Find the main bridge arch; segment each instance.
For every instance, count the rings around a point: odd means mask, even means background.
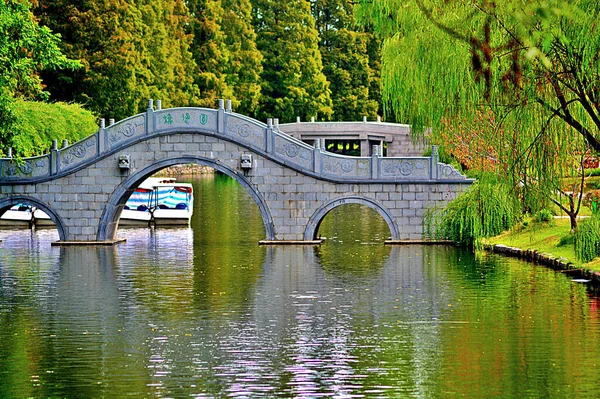
[[[429,157],[382,157],[376,152],[371,157],[348,157],[330,153],[319,147],[312,147],[285,134],[269,119],[266,124],[225,109],[221,101],[219,109],[191,108],[155,109],[151,101],[146,112],[107,126],[103,123],[95,134],[64,148],[53,148],[48,155],[16,161],[8,158],[0,159],[0,205],[22,197],[28,198],[52,217],[59,229],[61,241],[92,242],[109,242],[115,238],[119,214],[128,196],[140,182],[157,170],[179,163],[195,163],[212,167],[234,178],[249,192],[259,208],[264,222],[267,242],[311,241],[323,216],[343,201],[362,203],[377,210],[389,225],[392,238],[402,240],[421,240],[424,209],[431,207],[441,208],[473,182],[448,165],[439,162],[436,151]],[[253,158],[242,167],[240,160],[249,156]]]
[[[115,238],[119,217],[124,205],[129,197],[133,192],[144,180],[158,171],[174,165],[191,163],[210,167],[233,178],[247,190],[257,205],[261,214],[265,228],[266,236],[266,240],[275,240],[275,230],[269,209],[262,195],[243,174],[241,174],[236,170],[231,168],[212,159],[199,156],[185,156],[163,159],[158,161],[131,175],[119,185],[110,197],[100,219],[97,237],[99,241],[111,240]]]

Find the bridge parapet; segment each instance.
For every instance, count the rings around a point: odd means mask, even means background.
[[[271,136],[267,133],[267,125],[264,124],[252,119],[238,114],[228,113],[224,113],[224,130],[223,134],[235,141],[241,142],[250,148],[259,150],[260,151],[268,152],[267,137]]]
[[[153,114],[149,111],[149,116],[154,118],[155,131],[149,129],[148,134],[159,133],[172,130],[182,131],[191,130],[202,130],[214,133],[218,133],[218,111],[210,109],[186,107],[187,108],[174,108],[155,111]]]
[[[0,168],[2,180],[22,180],[28,178],[32,178],[32,179],[50,176],[52,158],[50,154],[42,156],[24,159],[23,162],[17,163],[9,158],[0,159]]]
[[[146,125],[147,115],[143,114],[139,114],[118,122],[106,128],[102,126],[99,132],[100,141],[102,144],[99,149],[99,154],[125,146],[148,133]]]
[[[441,182],[471,182],[451,165],[438,162],[437,151],[433,151],[431,157],[380,157],[377,153],[370,157],[352,157],[330,153],[321,148],[314,147],[282,132],[269,120],[267,124],[225,109],[221,101],[219,110],[190,107],[155,110],[150,100],[147,112],[130,117],[106,127],[102,120],[100,128],[96,133],[63,149],[54,148],[48,155],[16,161],[10,158],[0,159],[0,185],[10,185],[46,181],[72,173],[116,153],[120,152],[137,143],[155,136],[186,133],[214,136],[240,145],[248,150],[309,176],[333,182]]]

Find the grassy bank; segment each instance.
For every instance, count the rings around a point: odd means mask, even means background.
[[[591,270],[600,271],[600,258],[597,258],[590,262],[584,263],[578,260],[575,254],[572,236],[570,233],[570,223],[568,218],[558,218],[546,223],[542,222],[535,222],[529,219],[510,230],[504,232],[497,236],[485,240],[485,243],[492,245],[501,244],[522,249],[533,249],[539,252],[544,252],[552,255],[555,257],[561,257],[572,263],[576,266]]]

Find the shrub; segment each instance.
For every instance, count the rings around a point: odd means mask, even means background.
[[[60,143],[66,138],[71,144],[91,135],[98,129],[96,116],[91,112],[84,109],[79,104],[49,103],[17,100],[15,104],[15,114],[17,118],[17,132],[13,138],[11,144],[14,148],[15,155],[26,157],[41,155],[48,153],[53,139]]]
[[[600,180],[597,178],[593,178],[595,179],[588,179],[585,184],[585,187],[589,190],[596,190],[600,189]]]
[[[534,221],[540,223],[547,223],[553,220],[553,215],[551,211],[547,209],[541,209],[536,213],[534,217]]]
[[[586,219],[579,224],[575,237],[575,251],[578,259],[585,263],[586,263],[594,259],[595,257],[600,256],[600,216],[596,213],[590,218]]]
[[[562,236],[560,239],[558,244],[557,245],[558,247],[565,246],[569,246],[574,245],[575,241],[575,235],[571,233],[570,233],[565,236]]]
[[[588,207],[594,212],[596,212],[598,207],[600,206],[600,190],[593,190],[586,193],[582,201],[583,205]]]
[[[449,204],[443,212],[439,224],[439,234],[444,238],[449,239],[459,244],[472,246],[478,248],[481,238],[494,236],[510,228],[519,221],[521,214],[521,209],[507,188],[493,180],[484,179],[474,183],[472,187]]]
[[[587,176],[600,176],[600,168],[595,168],[591,169],[586,169],[585,172]]]

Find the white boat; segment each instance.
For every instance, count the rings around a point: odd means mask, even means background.
[[[17,204],[8,209],[0,218],[0,228],[30,228],[34,225],[37,227],[55,227],[54,223],[46,213],[41,210],[26,204]]]
[[[33,212],[34,223],[37,228],[53,228],[56,226],[55,224],[49,216],[49,215],[40,209],[35,208],[34,207]]]
[[[153,209],[152,213],[155,226],[176,226],[189,225],[193,212],[193,188],[191,184],[187,183],[177,183],[174,178],[169,181],[161,181],[154,186],[153,197]]]
[[[0,227],[7,228],[30,228],[33,224],[33,211],[32,207],[27,205],[22,204],[18,204],[13,206],[4,213],[0,218]]]
[[[189,225],[193,211],[193,188],[191,184],[187,183],[177,183],[175,178],[149,178],[142,183],[131,196],[128,200],[121,214],[119,226],[147,226],[153,224],[157,226],[185,226]]]
[[[153,194],[153,187],[151,179],[148,179],[141,184],[128,199],[120,216],[119,226],[130,226],[134,227],[149,226],[152,220],[152,215],[151,210]]]

